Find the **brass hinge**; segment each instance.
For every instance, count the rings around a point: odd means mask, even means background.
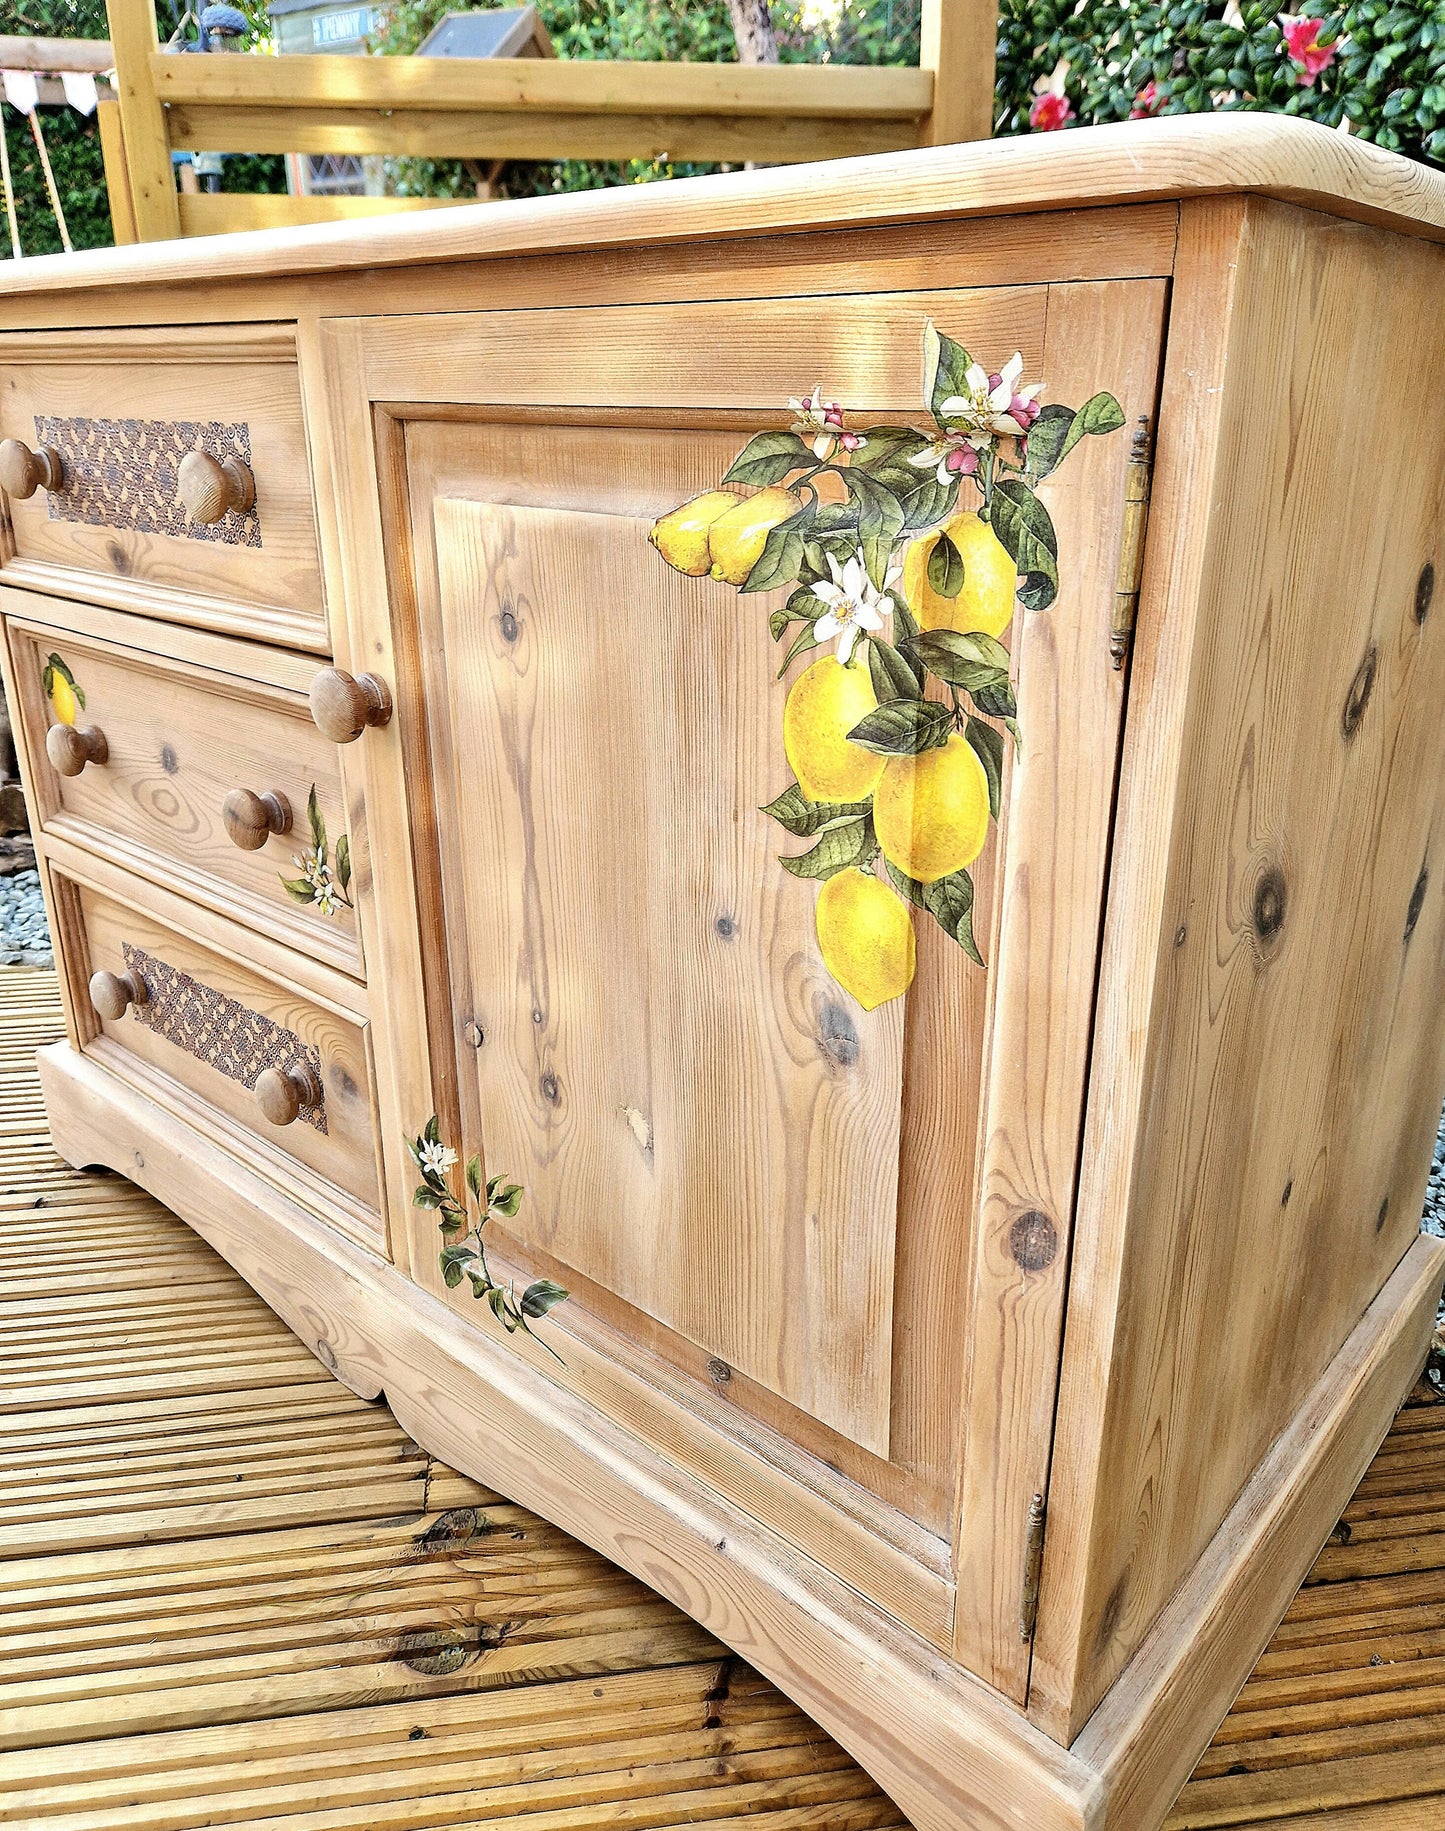
[[[1141,418],[1134,434],[1126,470],[1123,521],[1116,586],[1110,628],[1110,656],[1114,670],[1122,669],[1130,648],[1135,625],[1149,510],[1151,475],[1150,437],[1147,420]]]
[[[1019,1620],[1021,1641],[1028,1642],[1033,1638],[1037,1619],[1041,1571],[1045,1531],[1045,1501],[1042,1493],[1034,1493],[1028,1509]]]

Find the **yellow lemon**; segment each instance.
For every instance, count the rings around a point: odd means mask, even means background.
[[[772,487],[739,501],[709,526],[708,539],[712,562],[711,574],[714,579],[737,586],[744,583],[760,557],[772,527],[796,514],[801,505],[800,499],[792,492],[780,487]]]
[[[815,918],[817,935],[824,962],[835,981],[869,1011],[907,991],[912,982],[916,966],[915,935],[908,908],[896,894],[871,873],[849,868],[826,880],[819,893]]]
[[[910,543],[905,556],[903,582],[905,599],[922,629],[950,629],[962,633],[982,632],[997,638],[1013,617],[1017,577],[1015,564],[991,528],[972,511],[955,515],[943,528]],[[964,579],[958,595],[951,599],[934,592],[928,581],[928,563],[941,534],[947,534],[959,552],[964,568]]]
[[[989,816],[988,782],[983,766],[963,735],[954,733],[943,747],[888,760],[874,795],[875,832],[884,855],[904,874],[926,885],[970,864],[982,849],[987,836]]]
[[[741,499],[736,492],[716,489],[697,496],[659,519],[650,531],[649,539],[668,565],[689,576],[702,576],[710,570],[712,561],[708,540],[709,529],[720,516],[737,507]]]
[[[74,725],[78,710],[78,701],[71,683],[58,668],[52,668],[50,698],[58,720],[63,724]]]
[[[790,688],[783,715],[785,753],[804,794],[815,803],[859,802],[871,794],[883,772],[886,759],[847,741],[847,733],[878,705],[867,667],[861,664],[843,665],[831,654],[813,663]]]

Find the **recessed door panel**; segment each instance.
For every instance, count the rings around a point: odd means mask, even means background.
[[[757,814],[786,778],[772,651],[729,587],[668,572],[648,544],[646,518],[451,500],[436,503],[437,546],[467,890],[466,920],[488,1168],[523,1182],[529,1197],[513,1226],[521,1237],[877,1454],[887,1454],[904,1013],[899,999],[868,1012],[840,993],[819,960],[811,894],[776,866],[777,831]]]

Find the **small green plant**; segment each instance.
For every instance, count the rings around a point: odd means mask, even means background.
[[[517,1214],[525,1190],[500,1175],[483,1182],[479,1155],[474,1154],[466,1164],[465,1181],[469,1201],[458,1200],[447,1181],[447,1173],[458,1161],[458,1153],[441,1139],[438,1115],[432,1115],[421,1135],[408,1140],[408,1150],[423,1178],[413,1194],[414,1205],[437,1211],[444,1244],[438,1260],[446,1287],[456,1289],[467,1279],[475,1299],[484,1299],[509,1335],[520,1331],[534,1338],[561,1363],[561,1356],[530,1326],[568,1298],[569,1291],[549,1279],[534,1280],[518,1297],[513,1284],[500,1285],[489,1271],[482,1231],[493,1216],[511,1220]]]

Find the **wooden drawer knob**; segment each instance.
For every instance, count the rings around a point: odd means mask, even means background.
[[[108,744],[103,732],[95,726],[79,727],[58,722],[49,728],[46,738],[47,755],[56,772],[64,777],[77,777],[88,764],[105,764],[108,759]]]
[[[324,736],[337,745],[352,742],[368,727],[385,725],[392,717],[393,703],[389,689],[378,677],[366,673],[354,678],[343,670],[328,668],[318,673],[310,684],[309,699],[313,721]]]
[[[303,1107],[319,1105],[323,1097],[323,1090],[318,1076],[309,1063],[301,1062],[284,1069],[270,1068],[263,1070],[256,1080],[254,1091],[263,1116],[274,1126],[286,1126],[295,1121]]]
[[[229,511],[243,512],[251,508],[256,500],[253,474],[244,462],[233,457],[218,459],[200,448],[185,454],[177,469],[177,491],[179,500],[192,522],[207,524],[219,522]]]
[[[259,794],[245,788],[235,788],[226,795],[222,808],[223,821],[228,838],[238,847],[245,850],[260,850],[272,834],[285,834],[292,826],[292,811],[287,796],[274,792]]]
[[[149,999],[145,982],[134,971],[128,970],[118,975],[107,971],[98,971],[90,977],[88,989],[91,1002],[98,1015],[104,1019],[113,1021],[121,1019],[131,1005],[145,1005]]]
[[[28,499],[40,488],[50,491],[57,490],[62,486],[64,475],[60,453],[48,445],[34,451],[19,440],[8,439],[0,443],[0,484],[12,498]]]

